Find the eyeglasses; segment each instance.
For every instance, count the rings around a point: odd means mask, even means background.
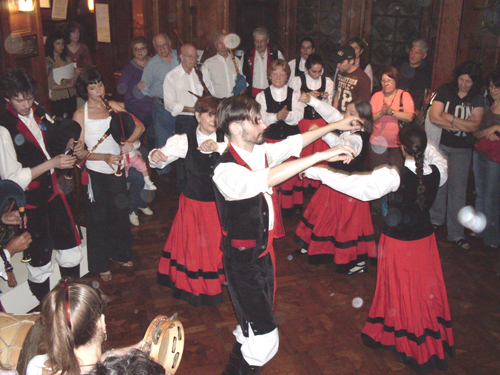
[[[168,44],[164,44],[162,45],[157,45],[154,47],[158,50],[160,50],[164,48],[169,48],[169,45]]]
[[[492,84],[491,83],[488,87],[489,91],[498,90],[500,90],[500,87],[495,86]]]

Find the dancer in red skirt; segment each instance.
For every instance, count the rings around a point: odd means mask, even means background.
[[[184,300],[195,306],[204,305],[214,305],[222,303],[221,285],[225,282],[220,246],[221,236],[221,229],[217,212],[211,176],[216,161],[227,145],[227,141],[222,132],[216,130],[215,113],[220,100],[213,97],[207,97],[197,101],[195,108],[195,115],[199,125],[196,129],[181,135],[175,135],[168,139],[166,145],[160,149],[152,150],[149,157],[151,167],[162,168],[179,158],[184,158],[187,178],[187,182],[179,200],[179,208],[173,223],[159,263],[157,278],[159,284],[169,286],[173,291],[173,297]]]
[[[325,102],[331,105],[333,96],[334,85],[332,80],[323,74],[323,61],[320,55],[311,54],[306,61],[304,73],[293,78],[289,84],[296,92],[308,93],[313,97]],[[312,106],[306,106],[304,110],[304,118],[298,124],[301,133],[308,131],[313,124],[315,128],[324,126],[328,123],[321,116]],[[330,148],[327,143],[320,139],[303,149],[301,153],[301,157],[305,157],[314,153],[323,151]],[[317,188],[320,183],[318,180],[313,180],[306,178],[301,180],[304,188],[312,187]],[[333,121],[337,121],[342,118],[340,114],[340,117]]]
[[[300,95],[300,91],[294,90],[286,85],[290,74],[290,68],[286,61],[280,59],[272,61],[268,69],[268,78],[271,82],[270,86],[262,92],[257,95],[256,100],[261,106],[261,110],[262,118],[268,127],[264,134],[265,139],[267,143],[273,143],[278,142],[292,135],[299,134],[300,131],[297,125],[303,116],[304,110],[304,104],[299,102]],[[296,175],[276,187],[278,194],[279,202],[284,216],[291,216],[296,211],[300,212],[303,202],[303,193],[302,182]]]
[[[335,173],[323,168],[311,168],[305,172],[308,177],[321,179],[322,183],[365,200],[377,199],[391,191],[397,190],[389,196],[389,208],[379,243],[377,285],[367,322],[362,331],[362,342],[369,347],[385,348],[397,352],[405,364],[413,368],[418,374],[428,374],[436,368],[447,370],[444,350],[454,357],[455,351],[449,306],[433,227],[430,221],[429,210],[435,198],[438,188],[447,181],[447,162],[433,146],[427,144],[427,138],[423,128],[409,124],[399,134],[405,162],[400,174],[385,174],[385,167],[367,176],[340,177]]]
[[[297,254],[308,254],[308,263],[313,264],[334,263],[335,272],[353,274],[366,272],[367,268],[366,261],[367,256],[376,258],[376,245],[369,204],[339,192],[323,185],[317,190],[303,214],[301,221],[296,229],[295,242],[302,248],[297,250]],[[359,154],[351,164],[331,163],[329,167],[347,172],[366,171],[365,156],[367,152],[369,134],[371,130],[372,121],[372,112],[370,104],[363,99],[357,99],[347,105],[346,116],[358,116],[364,123],[364,131],[355,133],[345,132],[339,136],[331,133],[322,138],[331,148],[338,144],[351,146]],[[335,114],[339,113],[333,107],[323,104],[321,108],[317,106],[317,111],[328,119],[332,117],[327,110]]]

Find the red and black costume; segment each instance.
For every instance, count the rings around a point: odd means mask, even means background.
[[[179,199],[179,208],[173,223],[159,263],[157,278],[159,284],[169,286],[173,291],[173,297],[186,301],[195,306],[204,305],[216,305],[222,303],[222,285],[225,281],[222,259],[222,251],[220,250],[221,232],[215,201],[214,190],[212,180],[213,170],[219,154],[214,152],[208,154],[200,152],[196,134],[197,128],[187,131],[188,149],[184,162],[187,182]],[[216,135],[216,142],[224,142],[224,134],[217,130]]]
[[[276,187],[278,194],[280,205],[285,212],[289,213],[296,209],[300,209],[303,203],[303,193],[302,182],[296,175]],[[299,126],[288,125],[284,120],[280,120],[272,124],[268,124],[268,127],[264,133],[264,136],[267,143],[274,143],[285,139],[290,136],[300,134]],[[267,107],[266,112],[276,114],[286,106],[290,112],[293,110],[292,105],[293,89],[287,86],[287,96],[285,100],[281,102],[275,101],[271,93],[271,86],[263,91]]]
[[[295,242],[300,246],[308,251],[308,263],[313,264],[334,263],[336,272],[345,273],[358,262],[365,260],[368,256],[373,258],[377,256],[374,231],[368,202],[364,202],[337,191],[325,185],[321,185],[313,196],[304,212],[295,234]],[[357,132],[355,136],[361,136],[363,144],[360,154],[348,165],[342,162],[328,163],[332,168],[349,173],[366,171],[365,163],[369,145],[369,134],[365,132]]]
[[[428,374],[436,368],[446,371],[447,363],[444,357],[444,350],[454,357],[455,351],[450,312],[435,235],[429,216],[429,210],[435,198],[440,180],[440,172],[436,166],[431,164],[432,173],[422,176],[425,187],[425,201],[422,210],[417,203],[418,176],[405,166],[402,170],[400,187],[396,192],[389,195],[389,211],[383,226],[379,244],[377,284],[373,302],[365,325],[362,331],[362,340],[365,345],[372,347],[383,347],[397,352],[405,364],[413,368],[420,374]]]
[[[31,256],[30,267],[37,268],[45,266],[52,261],[52,250],[63,250],[76,248],[81,243],[66,196],[60,189],[55,171],[48,170],[30,182],[25,191],[27,203],[26,208],[26,215],[28,219],[27,228],[32,237],[32,242],[27,250]],[[47,161],[48,159],[41,146],[30,130],[8,104],[1,125],[7,129],[12,139],[12,143],[17,156],[17,161],[25,168],[32,168]],[[34,295],[40,300],[49,292],[49,286],[50,282],[48,276],[33,277],[30,269],[29,286]],[[61,276],[79,278],[79,261],[68,267],[60,267]],[[44,125],[38,117],[34,115],[34,121],[38,123],[45,141]],[[0,176],[7,180],[10,176]],[[32,111],[36,111],[33,106]]]

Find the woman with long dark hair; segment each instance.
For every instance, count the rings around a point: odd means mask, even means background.
[[[426,124],[426,129],[430,135],[430,142],[434,143],[448,160],[449,176],[447,183],[439,189],[436,199],[430,213],[431,221],[435,227],[447,224],[447,240],[456,244],[458,248],[467,251],[472,248],[465,238],[464,229],[458,219],[458,211],[465,206],[467,183],[474,141],[473,133],[478,129],[481,123],[484,111],[484,99],[481,94],[482,80],[482,67],[475,62],[469,61],[462,64],[455,70],[454,79],[451,83],[442,85],[437,91],[429,111],[430,126]]]
[[[334,89],[334,85],[332,80],[324,75],[323,60],[319,55],[311,54],[305,63],[305,72],[298,76],[294,77],[292,81],[289,85],[295,92],[302,92],[307,93],[311,96],[327,103],[331,105]],[[301,133],[308,131],[311,126],[314,128],[325,126],[327,123],[323,117],[311,106],[304,107],[304,118],[298,122],[298,126]],[[323,140],[319,139],[302,150],[301,157],[307,156],[330,148]],[[303,180],[303,187],[307,189],[310,185],[316,189],[319,185],[319,181],[306,179]],[[339,113],[339,119],[343,117]]]
[[[72,64],[72,60],[68,55],[68,51],[64,41],[64,34],[60,31],[55,31],[48,36],[46,40],[45,47],[46,65],[48,77],[48,82],[51,104],[51,113],[57,117],[64,118],[71,118],[77,108],[77,103],[75,85],[76,77],[64,78],[56,82],[54,78],[54,69],[60,68]]]
[[[64,32],[65,42],[68,47],[68,54],[71,59],[76,65],[76,73],[79,75],[84,68],[92,66],[92,61],[90,53],[88,46],[84,43],[83,30],[82,26],[75,22],[71,22],[65,27]]]
[[[334,263],[334,270],[339,273],[354,274],[366,272],[367,268],[366,261],[368,257],[376,258],[376,248],[374,231],[368,202],[364,202],[332,189],[325,185],[321,185],[311,199],[296,230],[295,241],[302,248],[297,250],[297,254],[308,254],[308,262],[311,264]],[[337,145],[349,146],[354,149],[357,155],[355,159],[348,164],[338,163],[330,163],[330,167],[350,173],[366,171],[365,161],[369,146],[368,140],[373,121],[371,106],[366,100],[359,98],[347,105],[345,117],[358,117],[363,124],[363,130],[355,132],[344,132],[339,135],[331,133],[322,138],[331,148]],[[328,121],[333,121],[321,107],[315,107]],[[330,112],[334,112],[334,108],[330,106]]]
[[[444,371],[447,367],[444,350],[454,357],[455,351],[450,312],[434,230],[429,219],[429,210],[433,203],[439,186],[444,184],[447,178],[446,161],[433,146],[427,144],[427,139],[424,129],[415,125],[409,125],[400,131],[401,149],[405,159],[404,166],[401,170],[399,187],[395,193],[389,195],[389,210],[383,226],[378,248],[378,266],[376,290],[366,323],[362,331],[362,342],[369,347],[380,347],[396,351],[406,365],[410,366],[420,374],[427,374],[437,367]]]
[[[308,36],[304,36],[299,42],[299,53],[298,57],[288,62],[290,69],[290,76],[289,83],[291,83],[293,78],[304,74],[306,70],[305,64],[307,60],[310,55],[315,53],[315,43],[313,39]],[[329,93],[333,95],[333,92]]]
[[[433,203],[439,186],[445,184],[447,177],[447,162],[434,146],[428,145],[425,131],[417,125],[409,125],[400,131],[401,148],[405,161],[400,171],[389,166],[382,167],[368,174],[345,175],[326,168],[313,167],[305,171],[306,176],[318,179],[333,189],[361,200],[373,200],[389,193],[389,210],[381,229],[378,251],[377,285],[367,321],[362,331],[362,341],[366,346],[384,348],[398,352],[403,362],[421,374],[428,374],[437,367],[444,371],[447,367],[444,352],[455,355],[454,340],[449,307],[434,230],[429,219],[429,210]]]
[[[498,69],[489,74],[486,80],[486,86],[488,90],[488,106],[484,115],[479,129],[473,133],[475,138],[480,140],[473,153],[473,168],[475,180],[476,196],[475,207],[476,211],[484,213],[487,220],[487,226],[483,232],[474,235],[482,238],[488,251],[492,253],[497,253],[500,245],[499,218],[500,174],[500,70]]]

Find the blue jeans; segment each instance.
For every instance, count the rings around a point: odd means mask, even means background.
[[[491,160],[485,156],[481,156],[476,150],[473,154],[473,168],[475,179],[475,186],[477,195],[475,203],[475,208],[477,212],[481,212],[486,216],[487,224],[485,230],[477,235],[484,238],[484,243],[487,247],[491,245],[496,246],[500,246],[499,219],[500,180],[500,163]]]
[[[143,174],[136,169],[131,167],[128,172],[128,176],[125,182],[130,183],[129,194],[129,214],[134,213],[138,214],[138,208],[144,208],[148,207],[148,201],[144,200],[142,194],[145,183]]]
[[[467,181],[472,157],[472,148],[451,148],[440,144],[439,148],[442,154],[447,158],[448,164],[448,179],[446,183],[438,189],[437,195],[433,205],[430,211],[430,218],[433,225],[443,225],[446,219],[448,235],[448,241],[457,241],[461,239],[465,239],[464,228],[458,220],[458,213],[461,208],[465,206],[466,198]]]
[[[158,98],[154,98],[152,107],[153,123],[155,134],[155,140],[156,148],[162,148],[166,143],[167,139],[171,137],[174,133],[175,129],[175,125],[176,119],[172,116],[170,112],[165,109],[164,104],[162,100]],[[169,173],[171,166],[169,165],[162,169],[157,169],[157,172],[159,175]]]

